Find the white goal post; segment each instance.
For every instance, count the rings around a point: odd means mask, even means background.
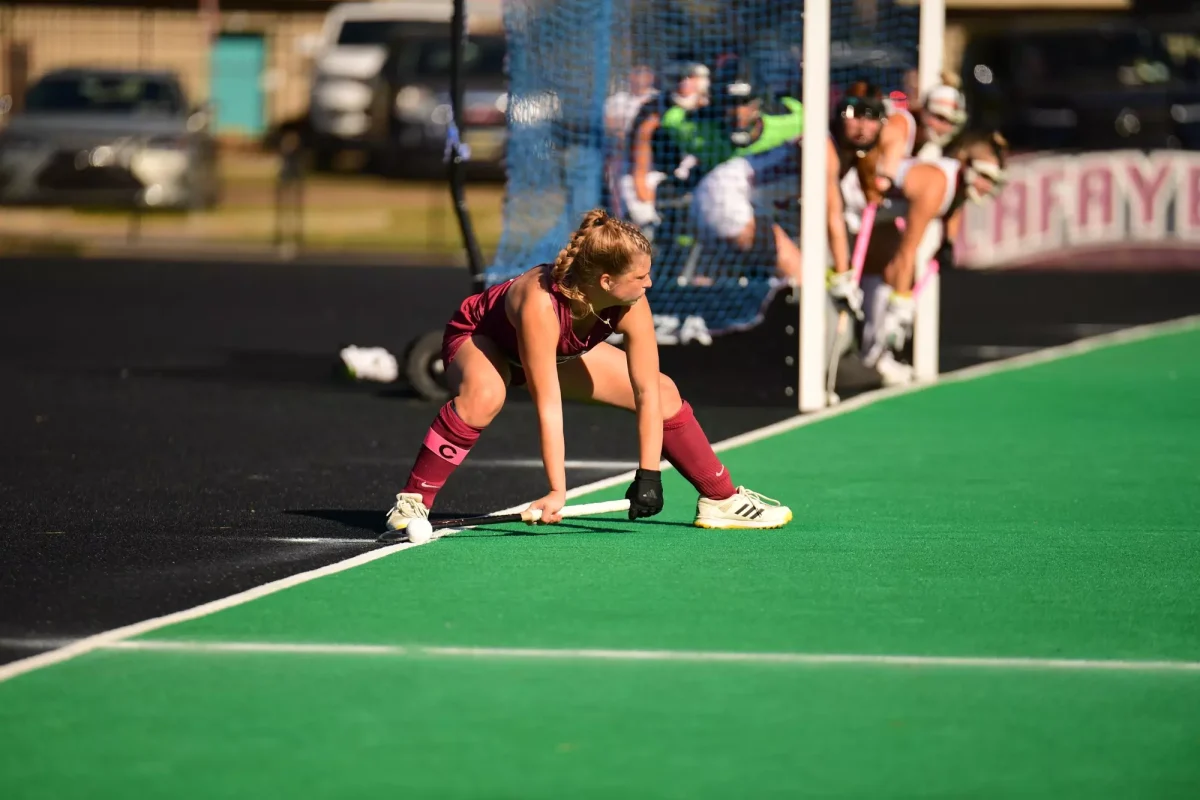
[[[825,184],[826,147],[805,146],[802,153],[801,220],[802,283],[799,326],[799,408],[803,413],[818,410],[827,406],[826,375],[826,302],[825,278],[828,254]],[[830,0],[805,0],[804,15],[802,103],[805,111],[805,130],[810,133],[828,130],[830,98]],[[914,366],[918,380],[931,380],[937,376],[939,323],[940,279],[934,275],[926,284],[917,300],[914,335]],[[944,55],[945,0],[920,0],[918,87],[922,93],[940,82]],[[917,280],[921,278],[928,265],[918,265]]]

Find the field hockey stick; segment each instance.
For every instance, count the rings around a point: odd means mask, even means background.
[[[852,281],[856,286],[861,285],[861,278],[864,267],[866,254],[871,236],[877,209],[877,203],[870,203],[864,210],[851,261]],[[849,324],[850,311],[845,308],[839,308],[835,333],[833,342],[827,343],[829,355],[826,367],[826,383],[827,395],[834,393],[837,377],[837,368],[840,362],[840,354],[835,344],[845,332]],[[860,309],[855,312],[855,317],[861,320],[864,312]]]
[[[939,263],[936,259],[932,259],[928,264],[924,274],[918,283],[914,287],[912,293],[914,300],[919,296],[932,277],[938,274],[940,267]]]
[[[852,278],[855,285],[860,285],[865,262],[865,259],[875,220],[878,203],[869,203],[863,211],[859,233],[856,238],[854,250],[852,256]]]
[[[462,518],[429,520],[431,529],[438,530],[451,528],[456,529],[516,522],[535,522],[541,518],[541,509],[526,509],[519,512],[499,513]],[[628,499],[563,506],[559,514],[564,518],[580,517],[629,511],[630,503]],[[379,537],[378,542],[391,542],[406,539],[406,532],[402,530],[386,532]]]
[[[834,341],[827,344],[829,355],[826,367],[826,385],[827,397],[835,392],[836,388],[838,368],[841,360],[841,351],[837,345],[846,331],[849,321],[849,313],[841,309],[838,315],[837,324],[834,336]]]
[[[877,208],[877,203],[869,203],[863,211],[859,232],[856,238],[851,261],[851,279],[855,286],[860,286],[866,256],[874,225]],[[848,320],[848,311],[844,310],[839,312],[838,324],[839,332],[844,328]],[[858,308],[855,312],[855,317],[860,320],[864,317],[862,310]]]

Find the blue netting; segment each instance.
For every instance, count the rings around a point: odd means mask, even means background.
[[[649,297],[656,314],[701,320],[711,334],[755,324],[778,279],[774,224],[794,239],[799,233],[799,159],[793,138],[773,150],[750,155],[730,138],[751,110],[735,123],[732,109],[754,100],[762,115],[783,120],[763,142],[787,139],[789,120],[798,124],[793,98],[800,99],[804,0],[506,0],[504,10],[510,73],[508,175],[502,240],[486,277],[495,284],[539,263],[553,260],[585,212],[600,205],[644,225],[655,243],[655,285]],[[917,67],[918,7],[889,0],[834,0],[832,12],[831,92],[856,78],[866,77],[889,91],[904,89],[905,71]],[[648,114],[667,115],[680,79],[703,72],[696,65],[707,67],[711,88],[707,108],[676,113],[679,124],[654,136],[654,168],[665,176],[649,206],[655,218],[648,222],[630,182],[630,132]],[[652,70],[659,95],[640,106],[628,100],[631,71],[640,65]],[[732,231],[745,228],[751,218],[754,235],[737,240]],[[741,82],[750,86],[750,98],[726,88]],[[689,154],[699,161],[686,171],[676,171]]]

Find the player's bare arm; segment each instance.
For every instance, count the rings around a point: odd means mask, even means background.
[[[827,208],[827,218],[829,242],[833,257],[835,273],[846,273],[850,267],[850,254],[847,229],[844,217],[844,206],[838,176],[839,159],[835,145],[831,139],[826,138]]]
[[[915,276],[915,265],[917,249],[928,226],[937,216],[946,188],[947,179],[944,173],[933,164],[918,164],[911,168],[904,183],[904,192],[909,204],[906,229],[897,252],[885,269],[885,279],[899,293],[906,294],[912,290]]]
[[[634,395],[639,439],[639,466],[647,470],[658,470],[662,458],[663,416],[660,387],[659,352],[653,320],[647,299],[643,297],[623,316],[616,331],[624,335],[629,373]]]
[[[549,485],[549,493],[529,507],[542,510],[542,522],[552,523],[559,520],[558,514],[566,500],[565,446],[561,392],[557,372],[557,344],[560,334],[559,320],[549,292],[540,284],[537,273],[529,273],[518,280],[509,293],[508,315],[514,321],[518,336],[519,357],[527,377],[529,390],[537,413],[542,457]]]
[[[647,180],[653,164],[652,139],[660,124],[660,114],[649,114],[638,126],[634,135],[632,149],[632,172],[636,194],[639,201],[646,202],[654,202],[655,194]]]
[[[886,179],[889,185],[885,187],[879,187],[881,191],[886,191],[890,187],[890,183],[898,172],[901,162],[907,154],[906,149],[909,133],[910,122],[908,115],[896,113],[889,116],[881,132],[878,146],[881,154],[877,169],[877,177]]]

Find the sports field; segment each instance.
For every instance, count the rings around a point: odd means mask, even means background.
[[[1200,357],[1200,326],[1193,322],[958,375],[934,387],[846,404],[838,413],[787,423],[728,444],[722,455],[738,482],[791,504],[797,519],[779,531],[725,532],[690,528],[695,493],[675,473],[665,474],[668,509],[651,521],[587,520],[544,529],[519,526],[459,533],[424,546],[387,548],[200,609],[93,638],[0,670],[0,798],[69,797],[534,797],[1200,797]],[[622,495],[625,480],[576,494],[599,500]]]

